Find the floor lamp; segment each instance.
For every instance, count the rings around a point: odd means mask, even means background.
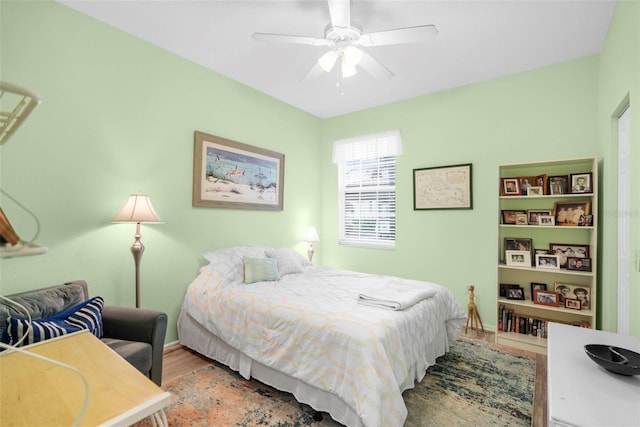
[[[143,194],[136,193],[131,195],[123,209],[113,218],[112,222],[131,222],[136,223],[136,227],[135,240],[131,247],[131,252],[133,256],[135,265],[135,282],[136,308],[140,308],[140,263],[144,250],[144,246],[141,241],[140,226],[141,223],[162,223],[162,221],[155,211],[148,196]]]

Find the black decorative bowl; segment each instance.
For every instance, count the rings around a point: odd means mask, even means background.
[[[592,360],[604,368],[617,374],[629,376],[636,375],[640,375],[640,354],[623,348],[608,345],[590,344],[584,347],[587,354]]]

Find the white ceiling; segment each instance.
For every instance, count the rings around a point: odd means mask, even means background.
[[[301,82],[303,78],[327,48],[255,41],[251,36],[254,32],[289,34],[322,38],[325,26],[331,21],[326,0],[234,0],[57,0],[62,3],[138,37],[321,118],[326,118],[528,70],[596,54],[601,51],[615,6],[614,0],[514,0],[484,1],[389,0],[377,1],[353,0],[350,18],[366,33],[427,24],[435,24],[439,32],[434,42],[366,48],[368,52],[396,74],[392,80],[378,81],[361,70],[337,88],[335,73],[326,73],[314,82]]]

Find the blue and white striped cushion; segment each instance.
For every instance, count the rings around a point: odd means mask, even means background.
[[[50,318],[28,321],[30,320],[11,317],[7,318],[7,327],[2,337],[2,342],[11,345],[16,345],[24,335],[28,335],[19,345],[26,345],[53,338],[86,329],[99,338],[102,336],[102,310],[104,306],[104,302],[103,298],[98,296],[84,302],[68,309]]]

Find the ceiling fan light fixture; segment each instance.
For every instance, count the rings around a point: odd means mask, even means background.
[[[333,50],[330,50],[319,58],[318,63],[322,69],[326,72],[330,72],[333,68],[339,55],[337,51]]]
[[[345,63],[349,65],[354,67],[359,64],[363,56],[363,51],[353,46],[346,46],[343,51],[343,64]]]
[[[343,78],[347,78],[352,76],[356,74],[357,70],[356,70],[355,66],[350,64],[345,61],[344,56],[341,62],[341,73]]]

